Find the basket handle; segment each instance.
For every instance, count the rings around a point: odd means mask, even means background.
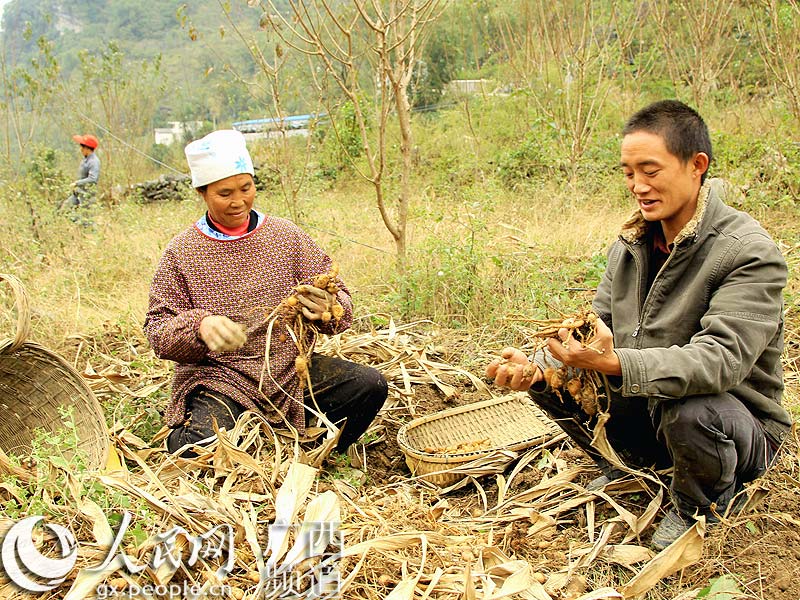
[[[14,352],[22,346],[30,333],[30,311],[27,294],[21,281],[14,275],[0,273],[0,281],[4,281],[9,284],[14,294],[17,314],[16,332],[13,340],[7,339],[0,340],[0,353],[7,352]]]

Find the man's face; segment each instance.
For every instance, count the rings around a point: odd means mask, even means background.
[[[227,228],[234,228],[242,226],[249,218],[249,214],[253,204],[256,192],[253,178],[249,173],[236,175],[208,184],[206,191],[201,193],[205,201],[211,219],[217,223]]]
[[[644,131],[637,131],[624,136],[621,147],[621,164],[628,188],[633,194],[645,219],[650,222],[659,221],[669,242],[694,215],[702,176],[708,165],[707,156],[703,153],[696,154],[694,158],[684,163],[677,157],[669,152],[662,136]]]

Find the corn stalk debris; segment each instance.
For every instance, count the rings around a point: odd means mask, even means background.
[[[77,561],[61,588],[41,594],[42,600],[86,598],[101,585],[120,591],[149,583],[190,585],[206,592],[224,580],[231,598],[244,599],[274,597],[265,573],[305,574],[330,546],[307,535],[316,523],[335,523],[341,535],[341,552],[337,555],[338,593],[344,598],[515,598],[542,600],[639,597],[663,578],[699,556],[704,530],[701,522],[673,549],[654,557],[640,540],[658,512],[663,492],[650,479],[632,474],[600,491],[588,492],[579,482],[587,477],[586,469],[566,462],[567,447],[539,446],[520,453],[511,468],[482,477],[470,473],[458,490],[444,490],[421,479],[410,478],[383,485],[359,485],[337,478],[334,471],[311,464],[309,446],[274,428],[258,414],[246,412],[231,431],[218,430],[218,439],[192,459],[169,456],[163,445],[165,429],[147,442],[119,424],[112,428],[116,463],[102,472],[77,471],[65,464],[28,464],[0,455],[2,497],[70,526],[78,543]],[[452,397],[469,384],[489,395],[485,385],[478,377],[436,359],[434,340],[415,323],[397,326],[390,318],[385,328],[318,339],[317,350],[377,367],[390,381],[391,397],[383,413],[405,408],[409,415],[415,411],[415,387],[427,384]],[[140,394],[159,383],[148,376],[136,378],[136,368],[107,352],[91,354],[99,365],[85,369],[85,376],[99,395]],[[620,565],[635,576],[615,587],[592,588],[585,575],[603,565]],[[193,544],[210,531],[231,531],[227,552],[197,557]],[[184,564],[148,562],[163,542],[164,531],[181,530],[175,546]],[[619,496],[636,492],[652,499],[642,512],[635,511]],[[12,584],[0,582],[0,596],[12,598],[16,592]],[[196,557],[190,569],[184,561]],[[572,540],[565,546],[565,529]],[[4,518],[6,528],[14,521]]]

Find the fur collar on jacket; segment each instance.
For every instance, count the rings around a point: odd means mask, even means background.
[[[683,227],[674,240],[674,244],[677,245],[684,240],[696,234],[706,210],[708,203],[709,193],[713,185],[718,188],[725,185],[720,179],[708,179],[703,185],[699,192],[696,211],[694,215]],[[649,224],[644,218],[640,210],[637,209],[627,221],[623,225],[620,233],[620,237],[627,242],[634,243],[642,239],[647,231]]]

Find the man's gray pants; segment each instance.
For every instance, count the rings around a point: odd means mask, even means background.
[[[58,211],[66,214],[73,222],[87,225],[91,225],[91,219],[88,213],[95,202],[94,190],[90,189],[76,188],[71,195],[60,204]]]
[[[774,450],[767,438],[762,425],[740,401],[730,394],[693,396],[675,400],[624,397],[612,391],[609,410],[611,417],[606,424],[606,434],[610,443],[627,465],[637,468],[674,468],[670,489],[673,502],[682,514],[689,516],[697,513],[709,516],[711,503],[716,503],[718,512],[723,512],[730,501],[746,484],[763,474],[774,456]],[[591,445],[592,431],[596,423],[596,417],[590,419],[572,399],[567,392],[563,392],[563,401],[553,392],[539,392],[531,390],[530,396],[575,442],[595,460],[606,475],[614,475],[612,468]]]

